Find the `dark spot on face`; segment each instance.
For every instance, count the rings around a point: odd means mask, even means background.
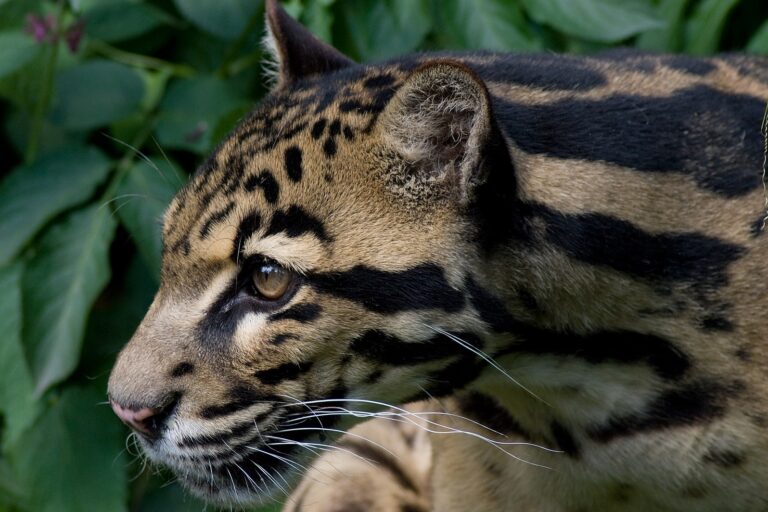
[[[725,469],[741,466],[745,462],[746,458],[745,453],[735,451],[731,449],[721,449],[713,448],[706,453],[703,458],[704,462],[718,466]]]
[[[320,220],[306,212],[299,205],[292,205],[286,210],[279,210],[274,213],[268,229],[264,236],[269,236],[282,233],[289,237],[294,238],[310,233],[314,234],[317,238],[324,242],[328,242],[331,240],[329,236],[326,232],[323,224]]]
[[[181,362],[172,369],[171,373],[171,377],[180,377],[194,372],[194,368],[195,368],[193,364],[188,362]]]
[[[383,372],[381,369],[377,369],[367,376],[365,380],[367,384],[376,384],[379,380],[383,374]]]
[[[331,174],[327,173],[325,173],[324,176],[324,180],[329,183],[333,181],[333,178]]]
[[[260,380],[263,384],[270,385],[276,385],[285,380],[294,380],[311,370],[312,364],[310,361],[305,363],[289,363],[283,364],[275,368],[261,370],[254,373],[254,377]]]
[[[577,458],[580,453],[580,449],[571,432],[563,425],[557,421],[551,423],[551,429],[552,435],[558,448],[570,457]]]
[[[305,304],[298,304],[286,310],[274,314],[269,317],[269,321],[278,321],[291,320],[303,323],[311,322],[319,316],[322,308],[317,304],[307,303]]]
[[[246,386],[236,386],[229,391],[228,397],[227,401],[222,404],[218,404],[205,407],[200,411],[200,416],[205,419],[211,419],[224,416],[228,416],[260,402],[269,401],[272,397],[265,396]]]
[[[336,147],[336,141],[332,138],[328,137],[323,145],[323,150],[326,156],[329,158],[333,157],[336,153],[337,148]]]
[[[294,182],[297,182],[301,180],[303,171],[302,166],[302,152],[297,146],[291,146],[285,150],[285,166],[287,174],[290,180]]]
[[[311,135],[314,140],[318,140],[322,135],[325,129],[327,122],[325,118],[321,118],[312,125],[311,131]]]
[[[752,360],[752,355],[750,350],[747,346],[743,346],[736,349],[735,356],[739,359],[744,362],[748,362]]]
[[[733,331],[733,324],[729,319],[722,316],[716,315],[712,315],[703,318],[701,322],[703,329],[711,331]]]
[[[274,338],[269,342],[273,345],[281,345],[287,341],[291,340],[295,340],[300,339],[295,334],[279,333],[281,334],[276,334]]]
[[[442,335],[435,336],[426,340],[410,342],[378,330],[368,330],[350,343],[349,350],[371,360],[384,364],[399,366],[413,365],[453,356],[464,355],[468,350]],[[472,346],[483,344],[478,338],[467,333],[456,333],[456,335]]]
[[[201,238],[205,239],[208,235],[212,226],[220,222],[226,218],[231,212],[234,208],[234,202],[229,202],[225,207],[213,213],[204,223],[200,229],[199,234]]]
[[[279,186],[271,172],[267,170],[263,170],[260,174],[249,177],[245,182],[244,187],[246,191],[251,192],[260,187],[264,191],[264,196],[268,203],[272,204],[276,203],[279,195]]]
[[[243,218],[239,224],[236,236],[236,244],[233,250],[231,257],[232,260],[238,262],[245,243],[250,236],[258,230],[261,224],[261,218],[259,214],[255,212],[251,212]]]
[[[344,136],[346,140],[351,141],[355,139],[354,134],[352,130],[349,126],[344,126],[343,131]]]
[[[335,119],[331,124],[329,127],[329,134],[331,137],[335,137],[339,135],[341,131],[341,124],[339,119]]]

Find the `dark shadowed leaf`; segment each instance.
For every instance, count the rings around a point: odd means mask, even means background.
[[[768,55],[768,20],[762,24],[758,30],[749,41],[747,48],[748,52],[765,55]]]
[[[334,18],[331,7],[337,0],[310,0],[301,14],[301,22],[305,24],[316,36],[325,41],[331,43],[332,32],[331,30]]]
[[[621,41],[642,32],[663,27],[665,23],[649,7],[649,3],[630,0],[619,2],[612,0],[522,0],[525,8],[531,17],[538,22],[555,28],[567,34],[588,40],[608,43]]]
[[[519,5],[502,0],[488,0],[480,2],[472,0],[444,0],[436,10],[441,20],[441,34],[449,46],[461,49],[482,49],[502,51],[527,51],[540,49],[542,44],[527,33],[526,22]]]
[[[176,81],[171,83],[161,103],[161,113],[158,119],[156,131],[159,142],[164,148],[181,148],[203,153],[209,150],[214,142],[211,135],[220,118],[236,108],[249,103],[231,83],[209,76]]]
[[[738,4],[739,0],[703,0],[697,6],[687,25],[685,51],[693,54],[702,55],[714,52],[717,48],[726,21],[731,10]]]
[[[173,21],[172,17],[158,8],[148,3],[124,2],[117,3],[100,4],[89,10],[85,15],[86,25],[86,31],[89,36],[109,42],[115,42],[139,36],[159,26]]]
[[[42,46],[36,42],[31,36],[20,31],[4,31],[0,33],[0,78],[12,73],[32,61],[41,50]]]
[[[71,129],[86,129],[105,125],[129,115],[139,108],[144,94],[144,83],[138,73],[130,67],[110,61],[93,60],[64,70],[57,75],[55,84],[56,96],[51,114],[51,121]]]
[[[201,29],[220,38],[230,40],[238,38],[246,27],[250,19],[263,4],[262,0],[174,0],[174,3],[183,16]]]
[[[37,512],[84,512],[103,511],[118,512],[126,510],[127,496],[125,467],[127,462],[123,456],[123,428],[105,404],[106,394],[102,388],[70,387],[60,394],[49,399],[48,407],[33,427],[26,432],[12,450],[11,459],[19,479],[27,493],[28,509]]]
[[[0,183],[0,265],[8,262],[32,237],[43,225],[61,211],[84,201],[90,197],[96,186],[103,181],[110,167],[110,161],[99,151],[93,148],[76,147],[59,150],[45,155],[33,165],[16,169]]]
[[[158,161],[156,169],[143,161],[133,166],[119,186],[117,212],[121,222],[129,232],[134,240],[143,259],[158,281],[161,261],[161,249],[162,215],[176,192],[183,183],[183,175],[165,161]]]
[[[4,447],[12,444],[34,418],[36,410],[32,377],[26,360],[21,341],[22,317],[21,279],[22,271],[20,263],[12,266],[0,267],[0,334],[0,405],[0,413],[5,419],[2,439]]]
[[[339,17],[349,35],[348,49],[351,56],[363,60],[379,60],[414,51],[426,36],[431,26],[428,0],[356,0],[339,4]]]
[[[84,209],[76,211],[46,231],[36,248],[36,253],[29,263],[23,277],[23,291],[24,321],[23,338],[29,355],[37,393],[41,394],[52,385],[66,378],[75,368],[79,359],[85,325],[92,304],[109,279],[108,249],[113,236],[116,224],[109,207],[95,204]]]

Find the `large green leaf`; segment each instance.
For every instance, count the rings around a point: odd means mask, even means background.
[[[99,60],[92,60],[61,71],[57,76],[55,82],[56,95],[51,114],[52,121],[71,129],[88,129],[105,125],[129,115],[138,109],[144,95],[145,86],[141,77],[133,68],[114,62]]]
[[[440,3],[438,11],[441,21],[441,32],[450,46],[469,49],[482,49],[502,51],[527,51],[540,49],[542,44],[527,33],[526,22],[519,5],[502,0],[486,0],[479,2],[472,0],[446,0]]]
[[[108,249],[116,226],[111,209],[102,205],[95,204],[71,214],[61,222],[51,227],[43,236],[24,274],[23,284],[24,298],[24,324],[23,337],[30,359],[37,393],[41,394],[52,385],[66,378],[75,368],[79,359],[85,325],[92,304],[109,279]]]
[[[118,216],[134,240],[144,261],[158,280],[161,261],[162,244],[161,239],[163,213],[176,192],[183,183],[181,173],[165,162],[159,162],[155,167],[143,161],[132,167],[118,188]]]
[[[169,86],[166,94],[161,103],[156,132],[159,142],[164,148],[181,148],[203,153],[207,152],[215,141],[211,141],[211,134],[220,118],[236,108],[247,105],[248,101],[244,98],[233,84],[210,76],[203,76],[197,78],[172,82]]]
[[[659,52],[679,52],[682,48],[684,37],[683,25],[685,9],[690,0],[664,0],[659,4],[658,13],[666,22],[664,27],[645,32],[638,37],[636,44],[637,48]]]
[[[739,0],[703,0],[696,8],[687,25],[685,51],[692,54],[704,55],[716,52],[723,28],[731,10],[738,4]]]
[[[757,31],[752,37],[749,42],[746,49],[750,52],[764,55],[768,55],[768,20],[763,23]]]
[[[162,10],[148,3],[139,3],[127,1],[119,3],[106,3],[97,5],[88,11],[85,16],[87,33],[92,37],[109,42],[114,42],[136,37],[162,25],[170,22],[174,19]]]
[[[105,404],[105,393],[103,389],[72,387],[50,400],[49,407],[32,428],[27,431],[11,452],[14,469],[27,493],[28,509],[37,512],[84,512],[103,511],[118,512],[126,510],[127,496],[125,467],[127,462],[123,456],[123,428]]]
[[[351,55],[362,60],[378,60],[414,51],[425,38],[431,27],[431,19],[429,15],[429,2],[425,0],[357,0],[338,4],[340,17],[349,36],[348,47]]]
[[[33,165],[16,169],[0,183],[0,265],[4,264],[14,257],[18,252],[46,222],[65,209],[85,201],[93,192],[96,186],[103,181],[109,170],[110,162],[101,152],[93,148],[75,147],[52,152],[44,156]]]
[[[3,77],[19,69],[32,60],[41,51],[41,45],[37,44],[32,37],[18,30],[0,32],[0,77]]]
[[[0,414],[5,417],[5,429],[2,436],[4,445],[12,444],[34,418],[36,410],[32,377],[24,353],[21,341],[22,319],[21,274],[21,264],[10,266],[0,267],[0,326],[0,397]]]
[[[174,0],[174,3],[183,16],[203,30],[220,38],[230,40],[238,38],[246,27],[250,19],[261,6],[263,1],[255,0]]]
[[[522,0],[525,8],[531,17],[539,23],[551,26],[567,34],[588,40],[608,43],[621,41],[642,32],[663,27],[665,22],[656,16],[648,7],[649,3],[635,0],[626,0],[619,2],[612,0]]]

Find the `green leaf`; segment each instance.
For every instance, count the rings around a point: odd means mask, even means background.
[[[0,387],[0,412],[5,418],[5,430],[3,434],[3,444],[7,446],[14,443],[16,439],[35,417],[36,407],[32,377],[26,361],[21,341],[22,315],[21,281],[22,269],[20,263],[12,266],[0,267],[0,327]]]
[[[539,23],[550,26],[570,35],[597,42],[618,42],[645,31],[664,27],[664,21],[658,18],[648,7],[648,3],[628,0],[620,2],[609,0],[523,0],[523,5],[530,16]]]
[[[73,129],[89,129],[108,124],[131,114],[140,106],[145,90],[144,82],[134,69],[118,63],[100,60],[91,60],[60,72],[55,79],[56,96],[51,114],[52,122]]]
[[[765,21],[751,38],[746,48],[748,52],[765,55],[768,55],[768,21]]]
[[[31,363],[37,393],[41,394],[52,385],[66,378],[75,368],[79,359],[85,325],[92,304],[109,279],[108,249],[116,226],[111,209],[102,205],[95,204],[71,214],[61,222],[51,227],[43,236],[24,274],[23,282],[24,300],[24,324],[23,337]]]
[[[501,51],[528,51],[541,49],[541,44],[527,33],[526,22],[519,5],[500,0],[486,0],[479,2],[472,0],[447,0],[440,2],[438,11],[441,19],[441,34],[449,45],[461,49],[483,49]]]
[[[65,209],[81,203],[91,196],[96,186],[102,182],[108,173],[110,162],[101,152],[93,148],[73,147],[52,152],[40,158],[34,165],[17,168],[0,183],[0,265],[4,264],[14,257],[42,226],[60,212]]]
[[[132,236],[143,259],[159,283],[162,243],[161,239],[162,225],[162,216],[169,203],[184,181],[180,172],[165,162],[160,162],[156,168],[143,161],[132,167],[120,185],[117,194],[118,200],[117,212],[121,222]]]
[[[250,0],[174,0],[174,4],[184,17],[203,30],[222,39],[231,40],[238,38],[248,24],[249,20],[262,5],[262,1]]]
[[[686,6],[690,0],[663,0],[659,5],[658,10],[658,14],[666,20],[666,25],[662,28],[647,31],[639,36],[636,43],[636,47],[646,50],[661,52],[678,52],[682,49],[684,37],[683,30],[684,15]]]
[[[49,407],[32,428],[27,431],[11,452],[12,463],[22,485],[27,492],[28,509],[38,512],[82,512],[103,511],[118,512],[126,510],[127,494],[123,440],[123,429],[108,407],[104,404],[106,397],[103,389],[72,387],[67,389],[60,396],[51,398]]]
[[[19,69],[31,61],[40,53],[42,46],[36,42],[32,37],[20,31],[4,31],[0,33],[0,78],[10,74]]]
[[[379,60],[414,51],[425,38],[431,27],[428,0],[356,0],[339,4],[340,18],[349,36],[348,47],[352,56],[362,60]]]
[[[739,0],[703,0],[696,8],[687,25],[685,51],[692,54],[703,55],[714,53],[717,49],[724,26],[730,12],[737,4]]]
[[[203,76],[194,79],[174,81],[169,86],[166,94],[161,103],[156,132],[160,144],[165,148],[175,148],[186,149],[202,153],[207,152],[216,141],[212,141],[211,134],[220,118],[236,108],[250,103],[239,93],[234,84],[209,76]]]
[[[121,2],[123,3],[101,4],[88,11],[85,16],[86,24],[86,31],[89,36],[108,42],[114,42],[121,41],[139,36],[162,25],[173,21],[172,17],[160,9],[150,4],[131,2]]]
[[[301,14],[301,20],[314,35],[326,42],[331,43],[332,35],[332,26],[334,18],[330,7],[335,3],[335,0],[310,0]]]

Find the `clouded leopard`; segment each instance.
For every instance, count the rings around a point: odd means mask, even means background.
[[[357,64],[313,36],[272,1],[267,1],[267,23],[278,72],[273,90],[204,162],[165,213],[162,285],[147,315],[116,363],[108,389],[113,408],[137,433],[148,458],[171,468],[191,491],[213,502],[248,506],[306,477],[285,505],[291,511],[534,511],[768,511],[768,234],[764,233],[763,146],[761,123],[768,94],[768,59],[730,55],[705,59],[618,51],[593,56],[427,53],[374,64]]]

